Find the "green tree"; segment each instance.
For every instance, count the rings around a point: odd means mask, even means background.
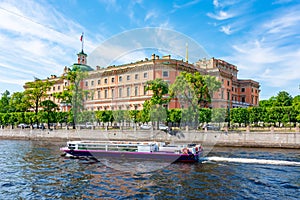
[[[260,100],[259,103],[259,107],[272,107],[275,103],[276,100],[275,97],[271,97],[270,99],[266,100]]]
[[[143,108],[141,112],[140,117],[142,123],[149,122],[150,120],[150,111],[151,107],[150,102],[151,101],[147,100],[143,103]]]
[[[50,129],[50,123],[52,120],[52,122],[56,120],[53,119],[54,113],[57,109],[58,111],[58,107],[53,101],[49,100],[44,100],[46,101],[42,101],[40,105],[43,107],[44,114],[45,112],[46,114],[48,129]]]
[[[108,110],[103,110],[105,111],[96,111],[96,118],[101,122],[105,123],[109,122],[113,122],[114,121],[114,117],[113,116],[112,111]]]
[[[183,112],[183,121],[192,120],[187,123],[197,128],[199,124],[199,108],[209,107],[211,100],[211,95],[220,87],[220,83],[216,79],[209,76],[202,76],[198,71],[193,74],[185,72],[181,72],[179,76],[177,76],[175,81],[170,87],[170,93],[172,98],[177,98],[180,102],[181,106],[187,107],[188,110]]]
[[[73,120],[73,127],[75,130],[75,122],[76,124],[80,113],[83,112],[84,108],[83,104],[84,102],[85,93],[86,93],[81,87],[81,83],[87,76],[87,72],[83,72],[80,68],[80,67],[76,65],[67,73],[66,78],[66,79],[70,81],[70,85],[69,90],[72,91],[72,95],[68,93],[65,94],[65,98],[66,102],[68,102],[70,97],[72,96],[72,108]]]
[[[226,115],[228,111],[227,110],[226,108],[218,108],[214,109],[210,109],[211,111],[211,119],[210,121],[212,122],[218,123],[220,124],[221,122],[225,122]],[[205,121],[208,123],[209,121]]]
[[[200,108],[199,111],[199,122],[202,123],[206,122],[207,123],[212,121],[212,111],[214,110],[207,108]]]
[[[253,123],[257,125],[258,122],[263,122],[264,120],[264,114],[266,111],[264,107],[248,107],[249,118],[249,122],[252,123]]]
[[[169,119],[168,121],[172,123],[172,125],[173,127],[175,123],[178,126],[180,126],[180,124],[182,116],[182,110],[177,108],[174,109],[172,109],[168,110],[168,119]]]
[[[221,88],[221,82],[217,80],[218,79],[214,76],[206,75],[204,75],[204,79],[208,88],[209,94],[211,98],[213,97],[213,93]]]
[[[17,92],[13,93],[10,99],[10,101],[9,103],[11,112],[23,112],[27,111],[30,107],[30,102],[28,100],[27,95],[26,97],[25,92]]]
[[[241,123],[248,124],[249,122],[249,114],[247,108],[234,108],[230,110],[230,118],[231,122],[236,123],[238,123],[240,125]]]
[[[273,106],[291,106],[293,101],[293,98],[292,97],[288,92],[284,91],[280,91],[275,98],[275,105]]]
[[[10,98],[10,93],[7,89],[5,92],[1,94],[0,105],[0,113],[6,113],[10,111],[10,107],[9,104],[10,100],[11,96]]]
[[[39,110],[40,102],[41,102],[43,98],[47,97],[47,93],[46,92],[53,84],[54,83],[47,81],[49,80],[43,81],[41,80],[36,78],[35,81],[25,83],[25,87],[26,89],[24,93],[26,95],[31,106],[34,110],[36,116]],[[37,116],[36,119],[38,124],[38,121]]]
[[[150,102],[151,106],[159,104],[160,105],[162,105],[169,102],[169,99],[164,96],[167,94],[168,94],[169,88],[169,86],[167,82],[159,78],[157,78],[157,79],[149,81],[146,82],[146,86],[145,90],[147,91],[151,90],[153,94],[150,100]]]
[[[159,123],[162,121],[166,121],[167,116],[166,113],[167,112],[165,107],[162,105],[168,103],[170,99],[165,95],[167,95],[169,90],[169,86],[168,83],[163,80],[159,78],[157,78],[157,79],[149,81],[146,82],[146,86],[145,90],[147,91],[151,90],[153,94],[151,98],[146,104],[146,107],[142,108],[145,110],[146,109],[150,109],[149,115],[150,114],[151,121],[157,121],[157,128],[158,130]],[[145,111],[144,114],[147,114],[147,111]]]

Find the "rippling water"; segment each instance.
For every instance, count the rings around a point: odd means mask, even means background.
[[[215,148],[202,163],[190,164],[172,164],[158,170],[134,173],[110,167],[104,162],[97,162],[90,160],[81,160],[62,157],[59,148],[65,143],[11,140],[0,140],[0,199],[101,199],[105,198],[112,199],[246,199],[299,199],[300,193],[300,150],[266,149],[236,148]],[[124,163],[128,168],[132,167],[129,163]],[[135,167],[140,163],[134,163]]]

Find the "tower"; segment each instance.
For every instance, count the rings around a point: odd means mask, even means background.
[[[80,40],[82,44],[82,48],[81,52],[80,52],[77,54],[78,58],[78,64],[81,64],[86,65],[87,63],[87,54],[85,54],[83,50],[84,39],[83,35],[84,37],[84,33],[83,32],[80,38]]]
[[[87,63],[87,54],[84,53],[83,48],[82,51],[77,54],[78,58],[78,64],[81,64],[86,65]]]

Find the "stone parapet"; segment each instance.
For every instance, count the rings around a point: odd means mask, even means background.
[[[0,130],[0,138],[5,139],[39,140],[53,140],[57,141],[78,140],[125,140],[148,141],[160,141],[178,143],[201,143],[205,146],[227,146],[250,147],[291,148],[300,148],[300,133],[294,132],[237,132],[209,131],[205,132],[186,130],[170,134],[162,131],[148,130],[137,130],[133,131],[127,130],[92,130],[88,129],[78,130],[54,130],[50,131],[46,130],[16,130]]]

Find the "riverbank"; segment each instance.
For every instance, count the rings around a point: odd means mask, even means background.
[[[276,148],[300,148],[300,132],[236,132],[212,131],[179,131],[171,135],[162,131],[148,130],[91,130],[87,129],[77,130],[51,130],[11,129],[5,129],[0,131],[0,139],[10,139],[33,140],[48,140],[57,141],[80,140],[125,140],[148,141],[150,140],[171,142],[178,143],[182,142],[187,143],[200,143],[206,146],[215,146],[238,147],[253,147]]]

